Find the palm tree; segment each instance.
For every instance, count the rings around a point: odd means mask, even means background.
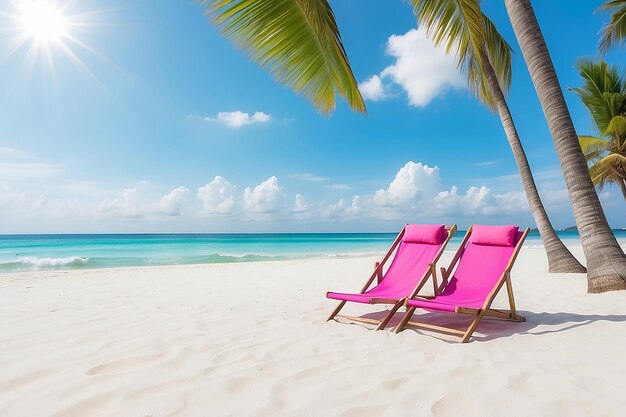
[[[598,132],[603,137],[585,136],[580,136],[579,140],[586,159],[589,164],[589,170],[593,183],[601,189],[609,183],[618,184],[626,201],[626,80],[621,75],[616,66],[610,66],[602,60],[595,62],[588,59],[581,59],[576,65],[584,81],[583,87],[570,89],[579,96],[591,114]]]
[[[226,35],[276,77],[278,81],[304,94],[322,113],[329,113],[334,109],[335,89],[356,111],[366,111],[345,53],[331,7],[326,0],[204,0],[208,11]],[[546,249],[550,272],[585,272],[585,269],[558,238],[543,206],[501,87],[508,89],[511,79],[511,49],[490,20],[483,15],[476,0],[447,0],[423,1],[413,0],[414,12],[430,31],[436,43],[446,42],[449,51],[455,49],[460,67],[467,76],[468,85],[487,106],[499,113],[519,170],[530,207]]]
[[[412,0],[414,12],[419,22],[425,25],[427,32],[437,45],[444,44],[448,52],[455,52],[459,67],[465,72],[468,84],[477,97],[493,111],[497,111],[516,162],[528,202],[546,250],[550,272],[586,272],[586,268],[576,259],[558,237],[549,219],[540,197],[524,150],[506,100],[503,89],[508,90],[511,82],[511,48],[501,36],[491,21],[481,11],[477,0]]]
[[[610,228],[588,171],[587,163],[582,151],[550,56],[542,33],[529,0],[504,0],[517,39],[519,43],[551,132],[564,176],[586,259],[588,272],[588,292],[595,293],[615,290],[626,289],[626,257]]]
[[[609,10],[613,11],[610,22],[604,26],[601,32],[601,39],[599,49],[601,53],[604,53],[614,46],[619,44],[623,44],[626,40],[626,0],[611,0],[599,7],[598,10]]]

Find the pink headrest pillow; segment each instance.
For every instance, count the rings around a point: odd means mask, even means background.
[[[405,232],[402,240],[407,243],[415,243],[442,244],[446,237],[445,225],[428,225],[408,224],[405,228]]]
[[[480,245],[501,246],[507,246],[509,247],[514,246],[515,238],[518,231],[518,226],[511,225],[509,226],[497,226],[473,225],[472,232],[469,242]]]

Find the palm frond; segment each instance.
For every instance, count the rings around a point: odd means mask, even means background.
[[[487,55],[496,73],[501,88],[506,94],[510,87],[512,79],[512,65],[511,61],[512,49],[511,47],[497,30],[497,29],[491,20],[484,16],[484,36]]]
[[[626,155],[626,112],[624,116],[617,116],[612,119],[609,124],[607,128],[607,133],[610,139],[610,152],[615,153]]]
[[[594,165],[590,169],[590,173],[592,180],[600,189],[609,183],[616,183],[618,184],[626,180],[625,176],[626,168],[626,156],[615,154],[611,154],[601,159]]]
[[[605,139],[592,136],[578,136],[579,142],[584,155],[589,165],[592,166],[605,155],[606,155],[608,151],[607,149],[608,143]]]
[[[589,110],[601,134],[604,135],[611,119],[619,113],[623,105],[624,97],[623,91],[626,87],[626,81],[615,66],[610,66],[605,62],[601,60],[595,62],[588,59],[581,59],[577,62],[576,67],[584,81],[583,87],[573,88],[569,89],[579,96],[585,105]]]
[[[612,11],[610,22],[603,27],[600,33],[600,38],[599,51],[603,54],[613,47],[622,44],[626,41],[626,0],[613,0],[607,2],[600,6],[597,10],[605,10]]]
[[[207,12],[221,29],[224,35],[247,54],[252,60],[257,62],[282,84],[304,95],[321,113],[330,114],[336,107],[336,93],[343,97],[354,110],[364,112],[365,106],[349,62],[332,9],[327,0],[199,0],[205,7]]]
[[[481,11],[479,2],[475,0],[410,0],[419,25],[426,27],[426,32],[436,45],[443,45],[448,53],[454,53],[459,67],[466,77],[468,88],[483,102],[493,110],[495,109],[495,101],[490,91],[487,80],[482,69],[481,60],[486,55],[495,71],[503,91],[508,91],[511,81],[511,47],[503,38],[492,23]]]
[[[617,136],[626,136],[626,116],[620,116],[615,116],[609,123],[607,127],[607,133]]]

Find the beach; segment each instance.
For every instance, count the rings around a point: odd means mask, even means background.
[[[376,257],[360,257],[221,264],[17,272],[0,274],[0,416],[153,416],[499,416],[614,416],[623,415],[626,365],[622,353],[626,340],[626,319],[621,291],[587,296],[584,274],[548,274],[545,253],[541,248],[523,248],[513,271],[513,284],[518,309],[528,320],[521,324],[486,318],[469,344],[461,344],[449,336],[408,329],[397,335],[389,330],[403,315],[399,312],[386,330],[375,332],[362,325],[324,321],[337,302],[325,299],[326,290],[357,291],[368,277]],[[382,306],[347,305],[345,313],[378,317],[386,311]],[[470,318],[422,312],[434,323],[464,326]],[[496,301],[496,306],[506,307],[505,292]],[[446,252],[440,265],[446,265],[452,254]],[[575,255],[582,257],[581,248],[573,247]]]
[[[202,0],[198,1],[0,0],[0,355],[0,417],[626,417],[626,127],[626,0],[561,1],[515,0],[384,2]]]

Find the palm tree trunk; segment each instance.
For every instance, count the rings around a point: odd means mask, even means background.
[[[515,159],[530,208],[546,250],[548,260],[549,272],[585,273],[586,269],[570,252],[557,235],[550,221],[540,198],[529,164],[506,100],[495,72],[484,50],[481,57],[481,67],[487,79],[489,88],[494,99],[506,135]]]
[[[626,180],[621,180],[619,184],[620,184],[621,191],[623,195],[625,202],[626,200]]]
[[[579,144],[576,132],[564,99],[560,85],[539,25],[529,0],[504,0],[517,39],[519,43],[549,126],[562,169],[587,262],[588,276],[588,292],[596,293],[614,290],[626,289],[626,257],[610,228],[589,174],[587,164]]]

